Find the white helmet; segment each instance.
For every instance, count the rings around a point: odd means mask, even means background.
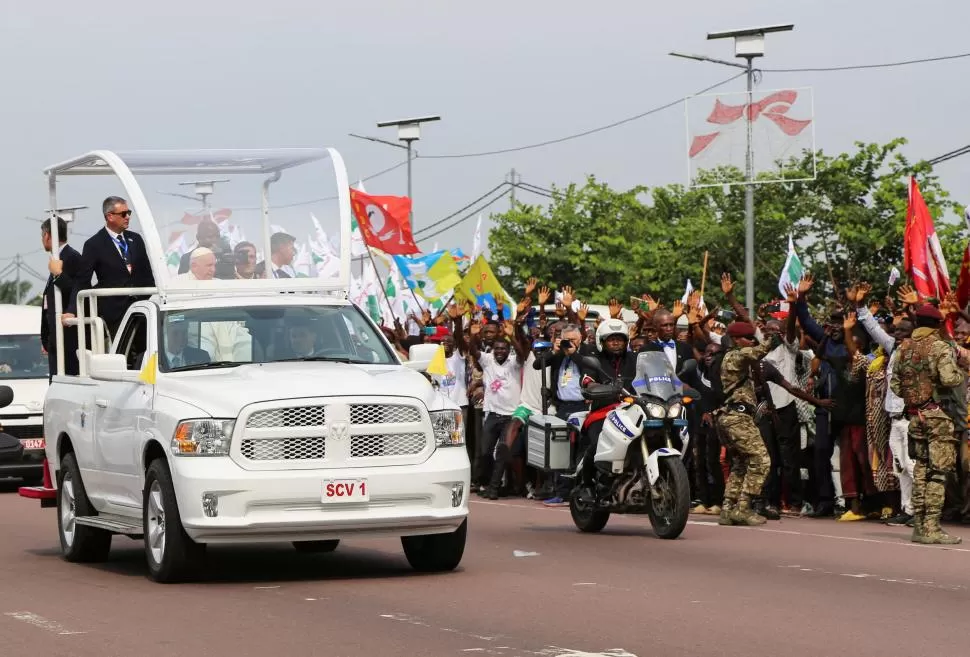
[[[619,319],[607,319],[600,324],[596,331],[596,344],[597,348],[601,353],[603,350],[603,343],[608,337],[616,335],[621,335],[629,342],[629,330],[627,324],[623,321]]]

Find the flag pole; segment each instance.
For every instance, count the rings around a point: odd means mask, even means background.
[[[381,282],[381,276],[371,251],[370,247],[366,247],[368,256],[374,269],[378,284],[385,301],[389,309],[391,316],[394,317],[394,311],[387,295],[386,288]]]
[[[455,295],[454,291],[449,297],[442,307],[438,312],[433,319],[433,321],[442,315],[441,314],[445,312],[449,304],[453,301]]]
[[[709,252],[705,251],[704,255],[703,264],[702,276],[701,291],[701,298],[703,301],[705,288],[708,265]]]

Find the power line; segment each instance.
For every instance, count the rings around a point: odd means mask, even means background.
[[[414,236],[417,237],[423,233],[433,229],[438,226],[461,213],[489,196],[503,187],[509,184],[508,182],[502,182],[458,210],[420,230],[414,232]],[[489,205],[494,201],[489,201]],[[419,239],[425,239],[423,236]]]
[[[521,146],[489,151],[467,153],[430,155],[421,155],[425,159],[451,159],[487,156],[528,150],[569,141],[614,128],[673,107],[684,101],[688,97],[683,97],[633,116],[622,119],[606,125],[558,138]],[[702,94],[728,83],[744,75],[746,75],[742,72],[699,91],[692,95]]]
[[[424,241],[437,236],[447,231],[476,216],[483,210],[501,199],[511,193],[512,187],[510,186],[497,196],[478,208],[437,231],[419,238],[418,241]]]
[[[966,154],[970,153],[970,145],[948,152],[926,161],[931,165],[936,165]]]
[[[515,186],[525,191],[538,195],[550,198],[554,198],[554,193],[550,190],[525,183],[517,183]]]
[[[785,69],[765,68],[759,69],[762,71],[776,73],[809,72],[831,72],[857,70],[889,68],[917,64],[944,61],[970,57],[970,53],[961,53],[952,55],[915,59],[884,63],[873,64],[821,67],[789,68]]]

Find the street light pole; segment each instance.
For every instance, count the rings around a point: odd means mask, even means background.
[[[440,116],[432,115],[398,120],[379,122],[375,125],[380,128],[394,126],[398,127],[398,139],[406,143],[407,159],[407,195],[411,202],[411,210],[409,218],[412,232],[416,229],[414,222],[412,187],[412,142],[420,140],[420,125],[427,122],[440,121]],[[383,140],[370,139],[375,142]]]
[[[746,59],[747,63],[746,77],[747,81],[747,94],[745,111],[746,117],[746,174],[745,197],[745,292],[749,315],[753,320],[755,316],[755,280],[754,251],[755,235],[754,212],[754,171],[751,116],[753,81],[753,57],[749,55]]]
[[[754,219],[754,160],[752,130],[753,81],[754,77],[753,59],[764,55],[764,37],[767,33],[793,30],[793,24],[784,24],[710,33],[706,36],[708,40],[732,37],[735,41],[735,56],[747,60],[745,65],[700,55],[693,55],[674,52],[668,53],[673,56],[710,62],[744,69],[746,76],[746,103],[744,113],[746,124],[745,178],[745,291],[747,306],[751,317],[755,317],[755,278],[754,255],[755,232]]]

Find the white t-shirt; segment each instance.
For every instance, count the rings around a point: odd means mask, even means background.
[[[534,353],[530,353],[523,367],[523,376],[522,391],[519,403],[535,413],[542,413],[542,397],[541,393],[542,383],[542,371],[533,367],[536,359]],[[547,384],[553,385],[551,367],[546,367],[546,376]],[[556,409],[550,404],[549,414],[554,414]]]
[[[482,353],[479,360],[483,374],[484,392],[484,404],[483,408],[486,413],[511,416],[519,404],[522,390],[522,367],[518,362],[514,354],[510,354],[504,364],[497,364],[493,353]]]
[[[464,357],[456,350],[451,357],[446,359],[447,375],[434,375],[433,378],[439,386],[440,391],[459,406],[467,406],[469,402],[466,383],[466,362]]]

